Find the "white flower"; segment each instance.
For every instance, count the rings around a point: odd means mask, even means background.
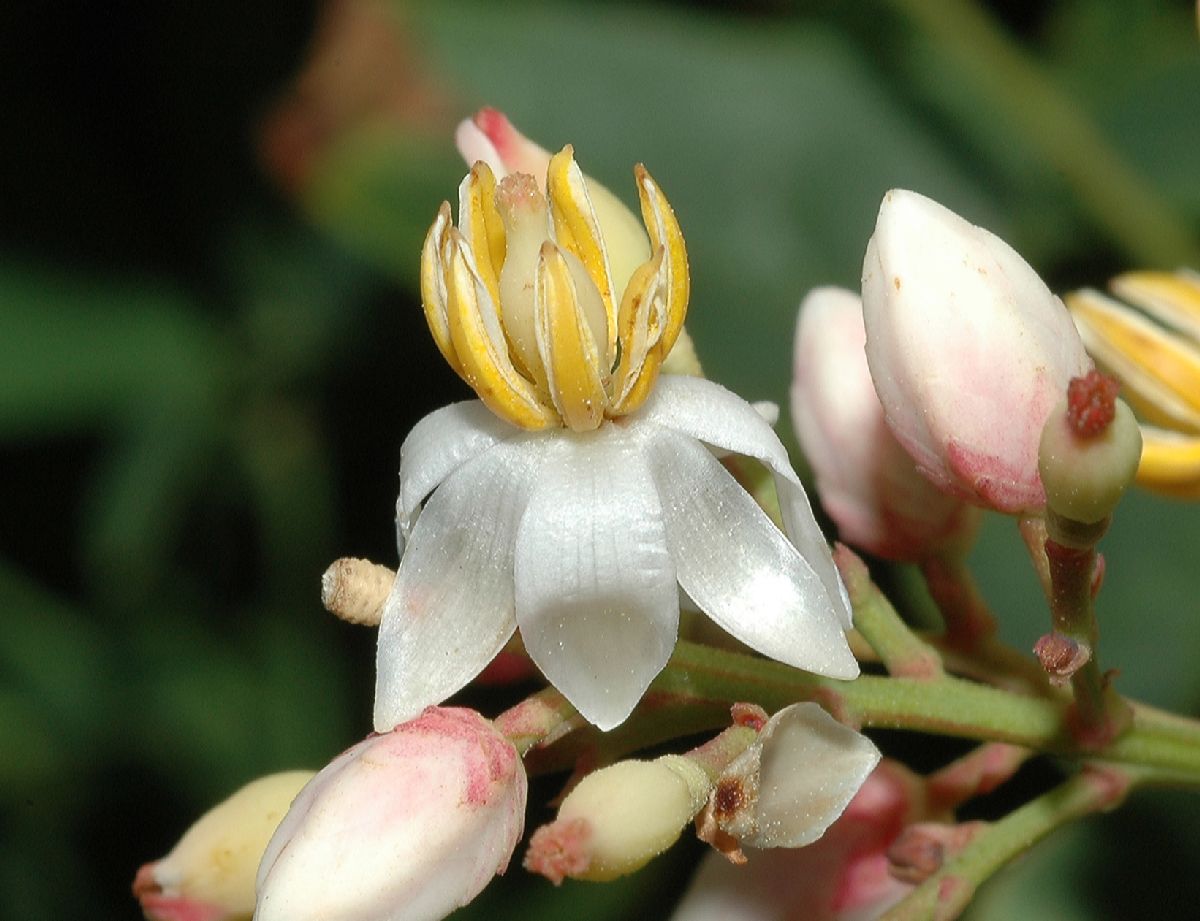
[[[623,722],[674,649],[679,612],[678,586],[728,632],[771,658],[832,677],[853,678],[859,670],[843,636],[851,617],[844,590],[802,488],[776,435],[748,403],[707,380],[658,374],[682,325],[690,286],[682,236],[669,205],[644,168],[635,170],[652,254],[625,279],[610,271],[603,229],[569,147],[550,159],[545,198],[531,177],[517,172],[496,183],[488,166],[477,162],[460,190],[460,232],[444,204],[423,251],[422,289],[429,326],[445,357],[482,399],[440,409],[417,424],[402,446],[397,528],[403,556],[379,632],[375,726],[385,731],[466,685],[503,646],[518,626],[532,660],[589,721],[606,730]],[[756,457],[775,474],[790,543],[714,457],[713,449]]]

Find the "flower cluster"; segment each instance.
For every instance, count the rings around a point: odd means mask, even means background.
[[[1100,755],[1133,721],[1097,666],[1091,602],[1102,570],[1093,550],[1141,457],[1141,434],[1114,381],[1094,371],[1076,323],[1100,362],[1128,382],[1144,415],[1184,434],[1148,436],[1147,445],[1200,434],[1199,353],[1092,292],[1072,298],[1073,316],[1010,246],[923,196],[898,189],[886,194],[864,260],[861,294],[825,287],[804,298],[797,332],[791,411],[823,503],[845,540],[882,557],[920,563],[947,623],[936,640],[913,633],[871,583],[867,565],[840,546],[862,641],[890,677],[858,677],[851,599],[785,449],[760,410],[700,375],[684,326],[691,285],[682,229],[662,190],[641,164],[633,169],[642,221],[577,165],[570,145],[552,154],[525,138],[498,112],[483,110],[456,134],[471,169],[459,187],[457,215],[443,202],[420,253],[423,312],[438,350],[478,398],[438,409],[415,425],[401,447],[396,523],[399,569],[347,558],[328,569],[322,601],[347,621],[378,627],[374,733],[313,774],[284,774],[252,784],[201,820],[166,858],[139,870],[133,889],[153,921],[238,918],[435,921],[474,898],[510,861],[524,828],[528,770],[576,766],[555,820],[533,833],[524,866],[551,879],[607,880],[636,870],[671,845],[691,821],[715,851],[676,918],[872,918],[911,892],[950,918],[971,892],[943,863],[971,845],[980,823],[954,823],[954,807],[1010,777],[1029,753],[1013,745],[985,745],[926,779],[885,761],[859,725],[908,725],[939,732],[1021,734],[1010,720],[1030,698],[988,698],[1009,686],[1034,687],[1045,745]],[[948,648],[964,657],[993,622],[954,573],[983,508],[1024,518],[1055,625],[1024,669],[994,649],[952,678]],[[492,721],[471,710],[441,705],[504,655],[499,671],[529,677],[536,668],[551,684]],[[1200,330],[1200,283],[1183,276],[1127,276],[1116,291],[1182,329]],[[732,724],[692,750],[642,761],[624,756],[663,739],[673,706],[684,715],[676,736],[717,729],[713,703],[732,704]],[[1075,778],[1073,814],[1111,807],[1133,782],[1103,766]],[[755,654],[676,643],[684,598]],[[772,480],[774,497],[748,492],[722,460],[732,453],[746,482]],[[1143,459],[1142,477],[1159,485],[1181,466]],[[747,687],[779,708],[774,715],[734,694]],[[964,716],[944,699],[957,691],[977,709]],[[922,724],[914,699],[940,711]],[[1161,758],[1175,772],[1182,763],[1173,749]],[[1046,672],[1074,697],[1046,688]]]

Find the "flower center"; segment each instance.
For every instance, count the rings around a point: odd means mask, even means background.
[[[686,250],[674,214],[658,187],[640,165],[634,170],[652,255],[633,271],[618,302],[605,239],[584,178],[569,145],[551,159],[544,196],[531,175],[512,174],[497,182],[488,165],[478,161],[460,187],[459,227],[452,227],[449,204],[444,202],[427,236],[422,255],[422,297],[431,332],[444,357],[495,413],[523,429],[565,426],[575,431],[592,431],[606,419],[633,413],[647,398],[662,363],[682,328],[689,290]],[[624,252],[631,249],[626,240],[616,239]]]

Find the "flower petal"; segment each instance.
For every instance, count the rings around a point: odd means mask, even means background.
[[[679,609],[674,566],[668,553],[662,515],[654,485],[640,455],[641,442],[609,424],[593,434],[556,436],[553,456],[545,462],[518,533],[515,565],[517,618],[527,651],[547,677],[591,723],[606,731],[623,722],[669,657],[676,639]]]
[[[642,427],[646,453],[662,505],[668,548],[676,566],[680,585],[710,617],[732,635],[767,656],[793,666],[830,677],[846,679],[857,677],[858,665],[850,651],[839,618],[825,585],[809,564],[752,499],[702,444],[669,428]]]
[[[423,501],[437,486],[464,463],[498,442],[515,435],[518,430],[491,412],[481,401],[473,400],[452,404],[437,410],[421,419],[412,429],[402,444],[400,451],[400,491],[396,508],[397,542],[401,558]]]
[[[815,703],[800,703],[777,712],[762,729],[758,743],[745,753],[758,760],[758,797],[753,810],[753,818],[744,829],[729,829],[742,843],[756,848],[801,847],[819,839],[844,810],[881,758],[879,751],[868,738],[838,722]]]
[[[520,437],[498,444],[463,465],[441,484],[419,517],[384,610],[378,638],[374,725],[384,733],[463,687],[498,653],[514,631],[513,552],[517,529],[543,454],[536,441]]]
[[[782,444],[767,423],[752,406],[721,386],[701,378],[663,375],[637,417],[688,435],[714,447],[753,458],[767,466],[773,473],[787,535],[820,581],[843,626],[849,630],[852,622],[851,608],[841,579],[835,567],[825,538],[817,525],[807,497]]]

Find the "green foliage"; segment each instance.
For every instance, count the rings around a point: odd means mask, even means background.
[[[70,247],[72,215],[46,241],[45,214],[7,228],[0,251],[0,459],[7,478],[0,576],[0,916],[133,918],[127,887],[138,862],[159,856],[197,813],[255,774],[322,763],[368,729],[372,637],[325,618],[316,600],[317,577],[333,556],[358,553],[393,564],[389,530],[397,448],[408,426],[445,393],[463,396],[421,332],[414,290],[420,241],[442,198],[453,199],[461,172],[446,126],[374,119],[342,128],[322,151],[300,196],[303,219],[264,189],[200,228],[199,257],[146,272],[141,252],[82,264]],[[415,57],[458,115],[491,103],[547,147],[573,142],[583,168],[632,203],[631,165],[643,161],[666,191],[686,231],[695,285],[689,324],[708,374],[750,398],[786,401],[794,310],[808,287],[832,283],[854,288],[882,192],[897,185],[922,191],[1006,237],[1061,291],[1155,259],[1122,232],[1111,202],[1061,164],[1116,162],[1146,194],[1140,215],[1193,253],[1200,214],[1200,62],[1190,4],[1081,0],[1057,5],[1018,38],[1000,26],[987,35],[1025,60],[1103,148],[1051,144],[1022,121],[1023,88],[982,45],[951,48],[905,3],[774,5],[755,16],[678,4],[394,3]],[[1194,559],[1200,528],[1195,507],[1138,496],[1123,505],[1104,544],[1110,573],[1100,603],[1103,664],[1120,668],[1119,688],[1155,704],[1194,712],[1200,704],[1200,632]],[[1162,913],[1200,838],[1195,805],[1143,794],[1124,812],[1061,835],[988,888],[973,917],[1109,918],[1104,903],[1077,895],[1103,878],[1126,880],[1147,914]],[[684,850],[617,885],[551,887],[514,869],[462,918],[628,918],[650,903],[664,912],[692,854]],[[1030,648],[1048,620],[1011,522],[989,522],[974,562],[1008,641]],[[1116,831],[1128,827],[1172,841],[1155,875],[1132,881]],[[111,224],[115,238],[156,252],[137,216],[106,190],[103,220],[80,220],[81,237]],[[115,188],[137,185],[137,164],[159,155],[154,134],[126,125],[140,159],[91,163]],[[158,192],[182,212],[201,168],[214,188],[231,164],[211,156],[173,172],[180,186]],[[254,137],[243,99],[222,136]],[[163,36],[193,62],[205,47],[188,33]],[[139,85],[161,79],[158,59],[130,62]],[[184,108],[152,111],[142,118],[189,123]],[[48,130],[37,155],[50,160],[62,141]],[[299,31],[278,79],[303,55]],[[256,47],[246,33],[234,48],[249,59]],[[34,107],[62,107],[46,89]],[[1019,18],[1024,4],[991,4]],[[76,98],[79,119],[97,103]]]

